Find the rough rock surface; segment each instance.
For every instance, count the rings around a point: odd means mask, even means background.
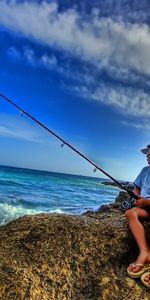
[[[119,210],[116,205],[104,206],[97,212],[88,212],[81,216],[77,216],[53,214],[43,214],[31,216],[25,216],[6,225],[0,228],[0,299],[3,300],[105,300],[150,300],[150,291],[145,288],[139,280],[130,279],[126,274],[127,265],[134,260],[138,252],[133,238],[128,228],[127,222],[124,214]],[[150,238],[150,224],[145,223],[146,231]]]

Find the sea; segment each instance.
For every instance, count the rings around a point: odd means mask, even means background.
[[[116,187],[108,186],[101,183],[108,180],[106,179],[82,176],[51,172],[4,166],[0,166],[0,225],[3,225],[24,215],[27,215],[43,213],[51,213],[79,215],[88,210],[96,211],[103,204],[108,204],[114,201],[120,190]]]

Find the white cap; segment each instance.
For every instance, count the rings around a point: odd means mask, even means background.
[[[150,144],[148,144],[146,148],[142,149],[141,148],[141,152],[147,155],[150,154]]]

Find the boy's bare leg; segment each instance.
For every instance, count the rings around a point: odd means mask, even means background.
[[[137,207],[126,211],[126,213],[125,213],[128,220],[129,226],[134,237],[137,243],[140,252],[138,257],[136,261],[136,263],[142,264],[145,263],[149,263],[150,261],[150,249],[147,243],[145,235],[145,231],[143,226],[141,222],[138,220],[141,218],[147,218],[149,215],[147,211],[143,209]],[[140,267],[141,266],[132,266],[132,265],[128,268],[131,270],[135,272],[139,271]]]

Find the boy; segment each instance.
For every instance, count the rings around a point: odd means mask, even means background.
[[[135,186],[133,192],[140,197],[135,203],[136,207],[130,209],[125,212],[126,216],[128,220],[129,226],[134,237],[137,243],[139,250],[139,255],[134,263],[130,264],[127,270],[127,274],[131,277],[136,278],[142,275],[142,279],[141,279],[144,284],[150,288],[150,272],[144,272],[150,268],[150,248],[146,240],[145,232],[144,227],[140,219],[145,219],[150,217],[150,143],[147,147],[141,150],[147,157],[148,166],[144,167],[139,174],[134,182]]]

